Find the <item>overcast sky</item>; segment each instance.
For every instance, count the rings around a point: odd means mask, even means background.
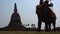
[[[17,5],[18,13],[20,14],[21,20],[23,24],[35,24],[37,27],[37,23],[38,21],[37,16],[35,12],[36,12],[36,5],[40,4],[39,3],[39,0],[0,0],[0,28],[3,27],[7,26],[9,24],[11,16],[14,11],[14,3],[18,4]],[[53,10],[55,13],[57,17],[56,23],[56,27],[59,27],[60,25],[60,0],[52,0],[53,4],[54,4],[52,10],[53,8]],[[42,28],[44,28],[44,23],[42,23]]]

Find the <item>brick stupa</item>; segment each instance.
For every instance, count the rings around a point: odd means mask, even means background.
[[[15,2],[14,8],[14,12],[11,16],[11,19],[9,25],[4,28],[1,28],[0,30],[24,30],[25,28],[22,24],[20,16],[17,10],[17,6]]]

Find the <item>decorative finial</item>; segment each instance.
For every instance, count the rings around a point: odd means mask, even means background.
[[[15,2],[14,9],[14,13],[17,13],[17,7]]]

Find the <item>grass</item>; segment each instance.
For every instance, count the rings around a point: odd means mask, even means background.
[[[59,31],[55,32],[48,32],[40,31],[42,32],[32,31],[0,31],[0,34],[60,34],[60,32]]]

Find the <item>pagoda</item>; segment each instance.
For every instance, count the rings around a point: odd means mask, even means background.
[[[18,31],[26,29],[25,28],[22,23],[21,20],[20,16],[17,10],[17,6],[15,2],[14,7],[14,11],[12,15],[11,16],[10,22],[9,22],[8,26],[7,26],[4,28],[0,28],[0,30],[10,30],[8,31],[12,30],[10,31],[16,31],[17,30]]]

